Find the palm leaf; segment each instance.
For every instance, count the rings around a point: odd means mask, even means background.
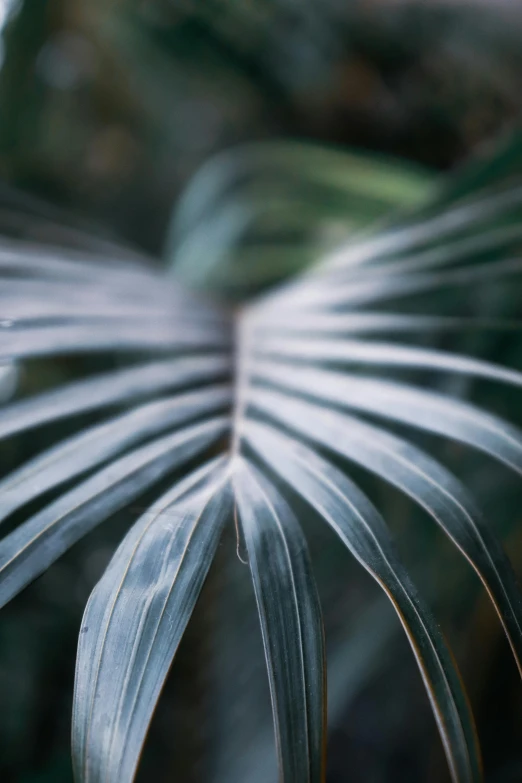
[[[0,520],[4,518],[30,500],[57,486],[90,470],[134,444],[202,414],[213,413],[223,409],[230,400],[230,393],[227,387],[210,387],[200,391],[148,403],[99,425],[95,426],[65,440],[27,463],[0,481]]]
[[[449,765],[456,780],[476,780],[480,775],[479,757],[475,732],[452,661],[435,621],[420,599],[404,568],[398,559],[383,519],[359,489],[337,470],[306,447],[264,425],[250,425],[248,440],[267,462],[305,498],[333,528],[343,542],[360,562],[366,567],[390,597],[408,636],[434,706]]]
[[[522,387],[522,373],[495,366],[491,363],[432,349],[423,349],[391,343],[360,341],[345,339],[315,340],[309,337],[303,338],[287,338],[273,339],[260,337],[256,342],[256,353],[290,360],[301,363],[334,363],[338,365],[372,365],[448,371],[497,381]]]
[[[349,416],[330,411],[324,411],[312,405],[295,401],[273,392],[261,392],[255,401],[257,407],[279,421],[367,469],[393,484],[413,499],[430,514],[465,555],[478,574],[492,599],[509,639],[519,670],[522,675],[522,596],[510,563],[493,531],[483,521],[480,513],[464,488],[445,468],[413,445],[366,423]],[[273,461],[278,456],[274,450]]]
[[[227,489],[222,470],[216,476],[214,468],[202,486],[197,486],[198,475],[190,477],[197,489],[188,494],[185,490],[176,504],[181,488],[167,494],[139,520],[121,544],[104,576],[95,589],[86,608],[80,636],[73,722],[73,754],[76,778],[84,781],[129,780],[133,778],[141,748],[156,701],[214,556],[227,510]],[[109,720],[104,706],[108,697],[114,705]],[[115,663],[125,649],[124,665]]]
[[[522,434],[513,426],[473,405],[452,398],[446,395],[430,392],[404,384],[394,383],[375,378],[348,377],[344,374],[328,371],[293,368],[290,374],[283,365],[259,363],[254,368],[260,379],[317,399],[390,419],[454,439],[481,449],[517,470],[522,468]]]
[[[228,423],[227,419],[214,418],[207,422],[184,429],[174,434],[156,440],[125,455],[78,485],[22,524],[3,540],[0,564],[0,605],[4,604],[47,568],[78,539],[86,534],[96,525],[133,500],[179,465],[201,452],[214,440],[225,432]]]
[[[480,781],[481,769],[472,716],[450,650],[401,563],[382,518],[354,483],[316,452],[323,447],[379,475],[427,510],[475,568],[494,602],[520,668],[522,656],[522,617],[520,589],[494,530],[485,523],[466,490],[447,469],[412,444],[361,418],[365,414],[428,431],[476,447],[521,472],[522,434],[514,426],[466,401],[412,384],[359,374],[368,365],[464,375],[520,386],[521,373],[474,358],[407,343],[420,332],[427,338],[444,329],[519,328],[516,319],[474,318],[454,312],[401,312],[400,307],[423,293],[462,288],[468,282],[510,279],[522,269],[516,254],[522,198],[521,186],[500,182],[477,198],[457,196],[360,235],[283,285],[238,309],[185,290],[173,279],[151,269],[138,257],[104,259],[101,253],[47,248],[44,253],[27,243],[7,242],[0,249],[0,316],[7,318],[0,332],[0,390],[10,387],[13,360],[104,353],[131,364],[7,404],[0,415],[0,439],[7,439],[68,418],[77,430],[0,480],[0,520],[54,489],[61,493],[0,540],[0,602],[6,602],[93,527],[187,464],[185,477],[132,526],[89,601],[80,635],[73,723],[73,756],[77,783],[131,783],[154,707],[206,576],[234,499],[239,541],[246,549],[259,612],[271,693],[281,782],[324,781],[325,709],[324,654],[321,614],[304,536],[290,506],[287,484],[304,497],[384,588],[399,615],[419,665],[455,782]],[[209,225],[223,184],[219,177],[209,203],[186,203],[182,215],[183,243]],[[336,212],[350,203],[334,164],[327,172],[313,164],[304,174],[313,187],[337,189]],[[391,191],[379,198],[377,176],[369,183],[368,199],[404,208],[409,198],[394,199]],[[198,470],[189,461],[204,460],[209,446],[220,456]],[[305,231],[307,212],[283,213]],[[252,216],[258,229],[272,225],[261,208]],[[404,342],[370,339],[390,331],[402,336]],[[98,418],[88,427],[73,421],[87,412]],[[271,474],[287,482],[280,490]],[[294,176],[297,164],[287,159]],[[298,149],[297,162],[307,159]]]
[[[198,358],[182,357],[177,359],[143,364],[127,369],[114,371],[74,383],[67,384],[55,390],[13,403],[0,410],[0,437],[4,438],[64,418],[123,404],[166,391],[170,392],[199,380],[208,382],[229,374],[231,363],[229,356],[206,355]],[[5,374],[6,381],[12,374],[10,368]]]
[[[270,681],[280,772],[283,780],[319,782],[324,779],[325,696],[325,656],[321,612],[304,537],[289,507],[270,484],[250,465],[243,463],[234,473],[234,484],[261,623]]]

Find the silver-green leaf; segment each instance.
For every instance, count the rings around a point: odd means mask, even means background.
[[[222,466],[214,464],[211,470],[200,471],[158,501],[136,524],[123,541],[90,598],[82,621],[77,661],[72,730],[75,778],[83,783],[132,783],[153,711],[185,628],[192,613],[218,545],[223,525],[231,510],[229,483]]]
[[[250,464],[243,460],[234,469],[235,493],[251,571],[260,619],[270,684],[281,783],[320,783],[324,780],[326,681],[325,655],[321,611],[304,536],[291,510],[272,484]]]

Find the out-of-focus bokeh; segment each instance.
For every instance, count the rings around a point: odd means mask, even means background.
[[[175,196],[201,162],[214,152],[240,142],[287,136],[381,151],[439,168],[448,168],[469,155],[470,151],[511,126],[520,112],[520,94],[522,15],[514,3],[381,2],[361,0],[291,3],[282,1],[188,0],[40,0],[37,4],[21,0],[1,0],[2,68],[0,79],[0,172],[3,179],[100,222],[152,251],[160,249]]]
[[[235,146],[279,139],[281,162],[263,160],[251,176],[269,179],[287,167],[295,195],[295,170],[305,165],[306,148],[293,146],[294,139],[352,151],[352,163],[328,160],[330,185],[336,171],[339,189],[350,179],[354,211],[342,214],[335,200],[327,203],[317,182],[312,209],[315,222],[328,215],[329,243],[397,206],[411,208],[432,192],[440,177],[473,157],[485,157],[520,124],[522,101],[522,8],[515,2],[405,2],[377,0],[29,0],[0,0],[0,230],[9,235],[45,242],[87,245],[86,235],[121,240],[167,264],[172,260],[175,204],[206,160]],[[225,541],[181,648],[156,715],[138,779],[142,781],[197,783],[275,783],[269,700],[256,612],[246,570],[235,557],[233,541]],[[354,561],[304,511],[301,515],[310,538],[327,622],[331,691],[328,783],[445,783],[447,776],[443,755],[413,659],[391,609]],[[4,783],[71,783],[69,731],[76,638],[85,600],[136,510],[130,510],[98,528],[0,614],[0,780]],[[490,609],[458,553],[398,494],[363,478],[393,528],[406,559],[456,650],[478,719],[488,783],[516,783],[522,779],[521,693],[506,644]],[[504,471],[453,446],[437,448],[470,485],[507,539],[509,552],[522,575],[522,525],[519,484]],[[89,359],[76,362],[33,363],[20,380],[26,393],[88,369]],[[2,450],[1,471],[6,472],[46,445],[47,430],[11,442]],[[469,335],[453,346],[479,350],[487,357],[522,367],[519,345],[494,338],[475,345]],[[486,388],[478,397],[511,419],[521,419],[516,393],[497,398]],[[387,188],[372,165],[389,156]],[[190,245],[190,277],[205,246]],[[292,164],[288,150],[302,150],[303,158]],[[363,192],[379,191],[379,199],[361,200]]]

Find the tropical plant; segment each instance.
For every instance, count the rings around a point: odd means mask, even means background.
[[[350,462],[394,485],[428,512],[474,567],[499,614],[518,666],[522,670],[522,601],[514,573],[496,534],[459,480],[435,459],[392,427],[396,424],[450,438],[483,451],[519,471],[522,467],[522,432],[489,412],[416,381],[375,376],[373,369],[452,373],[522,386],[522,372],[430,346],[432,336],[473,328],[518,329],[516,296],[502,298],[503,319],[483,311],[498,299],[464,298],[463,291],[511,283],[522,267],[515,251],[522,237],[519,224],[522,190],[512,179],[512,147],[490,165],[473,169],[426,204],[427,183],[408,176],[398,188],[398,169],[381,169],[403,214],[373,230],[357,219],[358,233],[274,289],[258,290],[279,275],[263,263],[285,236],[285,251],[310,245],[309,225],[300,218],[299,181],[291,193],[288,211],[265,210],[267,190],[256,190],[253,210],[240,211],[240,232],[219,231],[207,178],[203,177],[203,207],[189,190],[172,233],[173,268],[205,283],[191,266],[202,258],[221,294],[199,293],[134,256],[105,244],[99,252],[58,249],[5,240],[0,253],[1,391],[11,395],[20,361],[74,355],[113,355],[133,362],[5,405],[0,413],[0,439],[89,413],[101,419],[44,451],[0,480],[0,519],[5,519],[41,496],[52,499],[0,541],[0,603],[5,604],[95,526],[172,475],[175,484],[145,511],[128,532],[89,599],[80,631],[73,712],[73,762],[76,779],[82,783],[132,782],[156,702],[215,555],[225,526],[234,521],[239,557],[249,564],[258,609],[271,693],[280,778],[287,783],[324,780],[326,721],[326,671],[321,611],[304,534],[295,514],[297,495],[316,511],[388,595],[407,634],[431,703],[454,782],[481,780],[480,754],[472,716],[455,663],[437,623],[402,564],[382,515],[348,474]],[[347,213],[360,179],[374,220],[392,205],[355,171],[353,185],[333,176],[340,161],[324,151],[306,173],[313,151],[298,146],[282,155],[295,177],[302,175],[327,215],[338,222],[343,196]],[[247,289],[259,291],[253,299],[233,303],[221,292],[239,292],[233,282],[253,223],[258,256]],[[443,313],[426,313],[426,294],[442,292]],[[419,188],[420,210],[409,213],[414,179]],[[214,275],[225,249],[229,265],[226,279]],[[254,169],[267,150],[252,149]],[[231,157],[217,193],[225,193]]]

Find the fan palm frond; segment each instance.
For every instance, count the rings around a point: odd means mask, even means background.
[[[89,530],[185,465],[186,475],[133,524],[89,600],[80,632],[73,717],[73,756],[78,783],[125,783],[133,780],[154,707],[216,551],[224,525],[235,518],[240,546],[245,552],[253,581],[268,670],[281,781],[288,783],[324,781],[326,677],[322,619],[306,541],[289,502],[289,487],[314,508],[388,595],[407,634],[428,693],[454,781],[470,783],[481,780],[481,762],[473,719],[453,657],[428,606],[424,603],[400,560],[384,518],[348,475],[348,463],[355,463],[395,486],[429,512],[478,573],[495,606],[522,672],[522,598],[511,566],[493,527],[484,520],[466,489],[448,469],[409,440],[390,431],[385,422],[396,422],[468,444],[522,471],[522,432],[495,415],[447,394],[409,382],[365,374],[368,366],[458,374],[521,386],[522,373],[474,358],[409,343],[411,337],[446,329],[519,327],[516,318],[478,320],[478,313],[400,311],[403,303],[415,304],[420,293],[476,282],[478,253],[488,279],[509,282],[522,268],[512,248],[521,237],[516,225],[522,203],[521,187],[508,183],[476,199],[448,198],[446,204],[354,240],[283,286],[237,308],[202,297],[141,263],[69,251],[46,251],[13,241],[0,248],[0,317],[0,389],[12,384],[13,365],[25,359],[87,353],[116,355],[132,364],[4,405],[0,415],[1,439],[87,412],[105,418],[56,444],[0,480],[0,520],[53,489],[66,489],[0,541],[0,603],[5,604]],[[331,461],[341,457],[343,469]]]

